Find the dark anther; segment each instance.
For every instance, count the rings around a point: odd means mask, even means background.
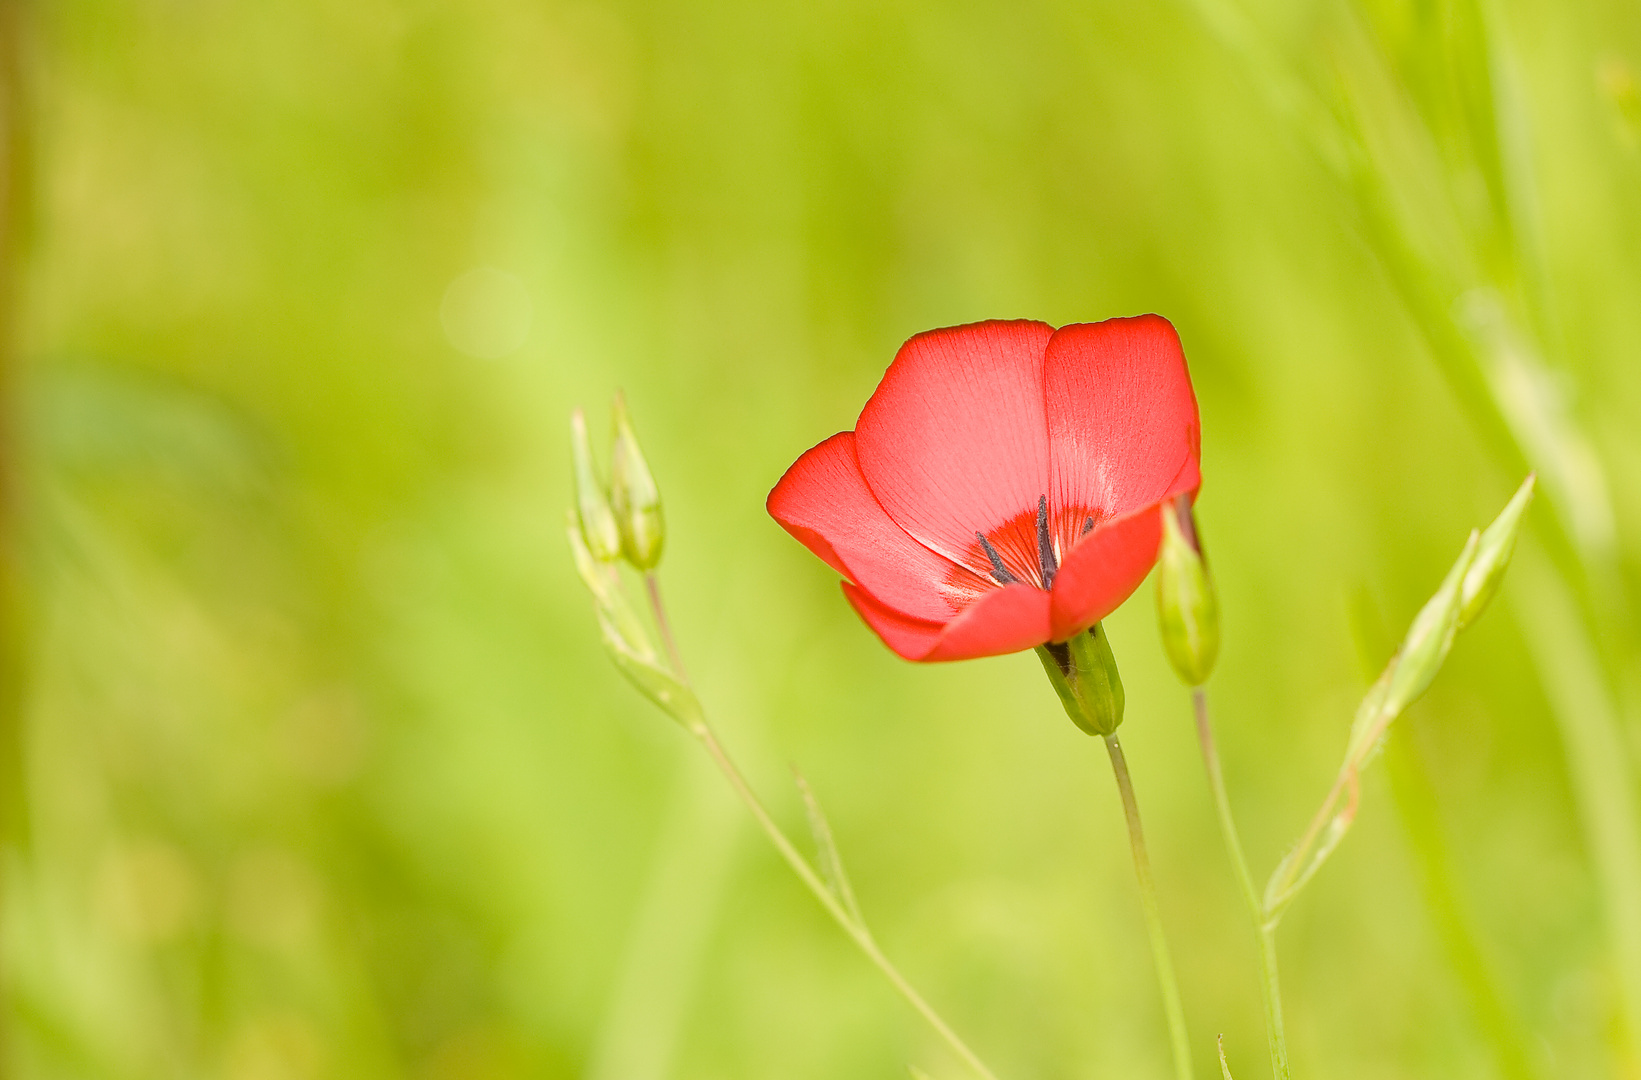
[[[1048,526],[1048,510],[1045,494],[1039,500],[1036,531],[1039,563],[1044,590],[1052,587],[1054,577],[1057,571],[1057,563]]]
[[[976,536],[992,567],[992,575],[999,585],[1004,585],[1016,582],[1020,580],[1007,570],[996,550],[983,534],[977,532]]]
[[[1071,662],[1069,644],[1065,642],[1049,642],[1044,646],[1046,650],[1056,662],[1064,675],[1071,676]]]
[[[1082,531],[1082,536],[1093,530],[1095,522],[1092,516],[1086,518]]]

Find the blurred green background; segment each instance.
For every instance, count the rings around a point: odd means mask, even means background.
[[[787,764],[797,762],[827,807],[864,908],[886,950],[1005,1078],[1164,1077],[1167,1048],[1115,794],[1099,746],[1070,726],[1031,655],[922,667],[897,661],[848,611],[832,574],[764,515],[764,494],[801,450],[851,425],[901,340],[921,329],[997,316],[1072,322],[1157,310],[1183,335],[1204,417],[1203,528],[1221,592],[1226,644],[1211,690],[1233,799],[1259,873],[1296,837],[1333,776],[1355,701],[1463,543],[1534,466],[1544,489],[1502,600],[1459,645],[1364,787],[1358,828],[1284,923],[1281,941],[1297,1075],[1314,1078],[1641,1077],[1641,876],[1636,578],[1641,568],[1641,10],[1620,2],[1453,0],[1096,2],[376,0],[10,0],[0,21],[4,82],[9,585],[4,709],[3,1064],[25,1078],[876,1078],[966,1075],[788,875],[701,755],[610,666],[562,538],[570,492],[566,416],[623,388],[665,496],[671,533],[662,578],[692,674],[725,739],[790,832],[805,830]],[[1240,1080],[1266,1075],[1252,941],[1217,836],[1183,692],[1161,658],[1149,585],[1107,623],[1129,690],[1124,738],[1142,798],[1203,1078],[1221,1031]]]

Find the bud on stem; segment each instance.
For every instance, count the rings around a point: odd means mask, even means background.
[[[1125,702],[1124,692],[1115,660],[1102,624],[1097,625],[1063,643],[1052,643],[1039,647],[1036,651],[1070,719],[1087,734],[1104,737],[1113,734],[1122,721]]]
[[[1536,474],[1529,474],[1494,521],[1482,532],[1476,553],[1463,581],[1461,609],[1458,620],[1459,629],[1467,628],[1481,614],[1496,593],[1512,556],[1527,508],[1534,493]]]
[[[584,416],[578,407],[571,415],[571,439],[577,506],[577,520],[588,552],[599,562],[612,562],[621,555],[621,534],[604,488],[598,478]]]
[[[633,565],[644,572],[652,569],[659,563],[664,537],[664,523],[659,491],[641,451],[630,421],[623,395],[617,393],[613,405],[615,430],[611,461],[611,501],[615,519],[620,532],[622,552]]]
[[[1175,670],[1188,686],[1199,686],[1205,683],[1217,659],[1219,632],[1217,601],[1200,548],[1188,494],[1183,494],[1161,505],[1162,533],[1157,566],[1157,607],[1164,648]]]

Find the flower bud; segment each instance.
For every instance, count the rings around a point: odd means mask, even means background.
[[[1473,530],[1461,555],[1435,593],[1414,619],[1388,674],[1384,698],[1378,707],[1384,715],[1393,718],[1398,715],[1427,689],[1445,661],[1458,627],[1463,583],[1475,559],[1480,536]]]
[[[1051,643],[1036,650],[1070,720],[1089,735],[1106,736],[1113,734],[1123,719],[1125,696],[1117,666],[1102,625],[1098,624],[1064,643]]]
[[[1199,546],[1188,495],[1181,495],[1161,506],[1162,534],[1157,566],[1157,609],[1165,651],[1177,673],[1186,684],[1193,687],[1203,685],[1214,667],[1219,646],[1218,604]]]
[[[1530,473],[1497,517],[1482,533],[1476,554],[1463,580],[1462,603],[1458,624],[1460,629],[1467,627],[1481,614],[1495,594],[1511,559],[1526,511],[1534,492],[1536,476]]]
[[[664,522],[658,488],[643,456],[631,424],[623,396],[617,393],[613,406],[615,431],[611,462],[611,503],[620,532],[623,555],[638,569],[648,571],[659,563],[664,537]]]
[[[582,537],[589,553],[600,562],[612,562],[621,554],[621,535],[604,489],[597,475],[584,416],[578,407],[571,415],[572,453],[577,502],[577,517]]]

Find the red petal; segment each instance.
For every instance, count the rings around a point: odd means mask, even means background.
[[[828,564],[889,607],[918,618],[943,622],[951,618],[972,595],[990,586],[912,539],[890,519],[868,488],[857,463],[854,433],[843,431],[806,452],[783,476],[768,496],[767,511],[796,538]]]
[[[1025,511],[1033,511],[1040,496],[1048,492],[1049,456],[1042,378],[1044,351],[1053,332],[1046,324],[1030,321],[994,321],[921,333],[903,345],[857,423],[857,453],[866,481],[889,516],[913,537],[956,562],[969,565],[976,532],[989,532]],[[984,564],[971,567],[984,574]]]
[[[949,661],[1012,653],[1048,642],[1050,595],[1024,584],[1015,584],[987,593],[946,625],[912,618],[889,608],[846,581],[843,591],[857,612],[891,649],[905,659],[917,661]]]
[[[1097,527],[1076,544],[1059,568],[1052,589],[1052,640],[1064,641],[1109,615],[1141,585],[1156,559],[1161,537],[1159,509],[1154,505]]]
[[[986,594],[948,624],[936,646],[924,659],[931,660],[958,660],[1005,654],[1036,647],[1049,641],[1051,633],[1051,595],[1026,584],[1013,584]]]
[[[911,617],[887,607],[850,582],[846,581],[841,584],[846,598],[857,613],[891,650],[907,660],[922,660],[938,641],[945,624]]]
[[[1200,456],[1200,427],[1197,407],[1178,336],[1169,321],[1153,314],[1061,327],[1048,343],[1044,365],[1046,411],[1052,457],[1053,486],[1050,503],[1066,512],[1056,526],[1063,550],[1073,546],[1088,515],[1099,521],[1127,514],[1185,490],[1194,490],[1200,480],[1195,466]]]

